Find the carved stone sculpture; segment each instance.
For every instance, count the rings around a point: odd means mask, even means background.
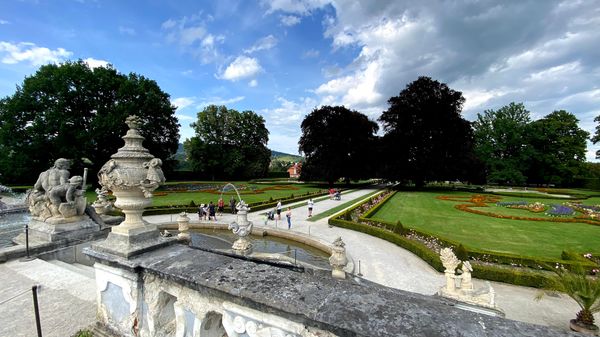
[[[179,232],[178,237],[179,240],[186,243],[190,241],[189,226],[190,218],[188,217],[186,212],[182,212],[177,219],[178,227]]]
[[[471,277],[471,273],[473,269],[469,261],[463,261],[462,264],[461,271],[462,269],[461,280],[461,285],[460,289],[463,291],[468,292],[473,290],[473,285]]]
[[[461,275],[456,275],[456,269],[461,263],[450,248],[445,248],[440,250],[440,258],[445,269],[446,282],[446,286],[441,288],[438,294],[448,298],[480,307],[490,308],[497,314],[503,315],[503,312],[496,306],[494,290],[488,282],[488,289],[479,289],[475,290],[471,277],[471,273],[473,269],[469,261],[462,261],[461,271]],[[461,282],[459,287],[456,281]]]
[[[247,219],[247,214],[250,209],[242,200],[236,205],[237,215],[237,220],[229,225],[228,228],[233,231],[234,234],[238,236],[238,238],[233,244],[232,248],[236,254],[249,255],[252,251],[252,244],[248,238],[252,231],[253,223]]]
[[[45,221],[51,218],[56,222],[69,222],[81,220],[76,216],[81,216],[85,213],[86,202],[82,188],[83,177],[79,176],[70,177],[69,169],[70,163],[68,159],[61,158],[56,160],[54,166],[40,174],[33,188],[29,193],[27,197],[27,202],[31,213],[34,218],[41,221]]]
[[[102,215],[106,214],[112,210],[112,203],[107,199],[108,192],[106,189],[102,188],[97,188],[95,191],[97,195],[97,199],[92,205],[94,208],[97,214]]]
[[[117,226],[113,227],[106,241],[97,245],[98,249],[127,257],[137,254],[152,246],[166,244],[166,239],[160,238],[156,225],[150,224],[143,220],[142,215],[145,208],[151,205],[152,192],[166,180],[161,168],[162,161],[151,154],[142,144],[144,137],[140,135],[139,130],[141,123],[140,117],[130,115],[125,121],[129,129],[123,138],[125,145],[112,155],[110,160],[104,164],[98,173],[99,182],[103,189],[111,191],[116,198],[114,206],[122,210],[125,215],[125,220]]]
[[[455,280],[455,271],[458,266],[460,262],[456,256],[451,248],[443,248],[440,252],[440,258],[445,269],[446,283],[446,290],[449,292],[455,292],[456,285]]]
[[[332,268],[332,275],[334,278],[345,279],[346,275],[345,271],[342,269],[347,265],[348,261],[346,254],[345,244],[339,236],[333,243],[332,251],[332,255],[329,259],[330,264]]]

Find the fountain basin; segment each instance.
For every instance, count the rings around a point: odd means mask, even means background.
[[[293,263],[294,257],[294,249],[296,252],[296,258],[303,266],[315,269],[331,269],[328,260],[332,250],[331,245],[316,238],[295,232],[255,226],[250,237],[254,248],[253,257],[273,261],[284,261]],[[238,236],[227,230],[228,224],[212,223],[190,223],[191,246],[201,247],[202,248],[230,252],[231,246]],[[158,226],[160,229],[177,230],[178,225],[173,223],[163,223]],[[352,273],[353,265],[351,261],[346,270]]]

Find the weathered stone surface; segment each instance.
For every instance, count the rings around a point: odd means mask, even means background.
[[[104,253],[91,250],[86,252],[99,262],[115,267],[148,274],[177,283],[206,295],[290,320],[302,324],[331,332],[339,336],[553,336],[576,336],[571,333],[550,328],[498,318],[461,310],[441,299],[374,285],[350,278],[343,280],[246,261],[199,250],[181,245],[174,245],[136,256],[128,260]]]

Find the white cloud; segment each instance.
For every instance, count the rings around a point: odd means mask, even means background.
[[[309,14],[313,10],[323,7],[331,1],[325,0],[261,0],[261,4],[267,8],[267,14],[270,14],[279,11],[287,13],[291,13],[305,15]]]
[[[44,47],[37,47],[34,43],[26,42],[22,42],[15,44],[8,42],[0,41],[0,54],[2,57],[1,62],[7,64],[14,64],[22,62],[28,62],[33,66],[38,66],[49,63],[57,63],[63,61],[73,55],[73,53],[62,48],[58,48],[54,50]]]
[[[0,19],[0,25],[5,25],[10,24],[10,22],[5,20]]]
[[[196,119],[194,117],[182,114],[177,114],[175,115],[179,120],[180,121],[195,121]]]
[[[136,35],[136,30],[130,27],[123,26],[119,26],[119,32],[122,34],[134,36]]]
[[[228,99],[220,97],[217,97],[203,98],[196,106],[197,109],[202,109],[207,106],[212,105],[216,105],[218,106],[231,104],[239,102],[245,99],[245,96],[238,96],[236,97],[230,98]]]
[[[246,53],[250,54],[258,51],[271,49],[277,45],[278,41],[273,35],[269,35],[267,36],[262,38],[257,41],[253,46],[249,48],[244,50],[244,53]]]
[[[285,26],[286,26],[290,27],[298,24],[301,22],[301,18],[299,16],[293,15],[281,15],[280,18],[280,22]]]
[[[222,59],[219,49],[219,45],[225,42],[225,37],[222,35],[216,35],[209,32],[207,28],[208,24],[212,19],[210,16],[204,17],[200,14],[185,16],[177,20],[170,19],[162,23],[161,28],[165,34],[166,40],[170,43],[177,44],[184,52],[192,54],[196,57],[204,64],[215,62]]]
[[[171,102],[172,105],[176,106],[178,111],[192,105],[195,101],[195,97],[177,97],[179,98],[172,99]]]
[[[92,69],[100,67],[105,67],[109,66],[110,63],[108,61],[95,59],[93,58],[87,58],[83,60],[91,69]]]
[[[223,79],[234,81],[255,76],[262,71],[262,69],[257,59],[241,55],[237,57],[232,63],[228,65],[223,74],[216,77]]]
[[[319,51],[314,49],[312,49],[305,51],[303,54],[303,58],[314,58],[319,57],[320,53]]]
[[[256,87],[258,85],[258,81],[255,79],[253,79],[247,84],[251,87]]]

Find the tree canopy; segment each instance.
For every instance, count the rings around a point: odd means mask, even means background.
[[[465,100],[462,93],[451,89],[445,84],[427,77],[419,77],[397,95],[388,99],[389,109],[384,111],[379,120],[384,125],[383,151],[387,160],[382,176],[394,180],[412,180],[418,187],[427,181],[440,180],[471,179],[474,172],[475,163],[472,149],[473,139],[470,123],[461,117],[462,106]]]
[[[528,140],[533,154],[530,158],[531,162],[528,177],[529,183],[549,183],[557,185],[571,184],[575,175],[579,175],[585,161],[586,143],[589,136],[588,132],[579,128],[576,116],[564,110],[559,110],[531,123],[528,129]]]
[[[477,119],[474,123],[475,149],[476,154],[485,165],[487,181],[501,183],[523,184],[527,181],[526,173],[528,169],[532,152],[526,141],[528,129],[528,125],[531,121],[529,112],[522,103],[512,103],[497,110],[487,110],[482,114],[477,114]]]
[[[100,67],[92,69],[82,61],[43,65],[34,75],[26,78],[13,95],[0,99],[0,170],[2,182],[33,182],[39,173],[51,166],[54,160],[61,157],[74,159],[73,170],[82,169],[84,158],[89,159],[92,170],[97,171],[123,143],[122,138],[127,128],[124,123],[126,116],[133,114],[138,115],[142,121],[141,133],[146,139],[143,144],[155,156],[162,159],[167,172],[172,166],[171,156],[177,151],[179,132],[175,111],[169,100],[169,95],[162,91],[155,81],[134,73],[125,75],[110,67]]]
[[[240,112],[223,106],[209,105],[197,114],[197,121],[191,124],[195,131],[195,136],[185,141],[184,146],[188,160],[194,172],[198,172],[203,177],[213,179],[227,179],[231,178],[244,179],[262,177],[267,174],[271,154],[266,145],[268,141],[268,132],[263,117],[251,111]]]
[[[306,116],[301,125],[302,134],[299,143],[299,151],[304,154],[305,158],[301,173],[301,180],[324,180],[331,184],[342,177],[347,181],[373,176],[371,168],[374,148],[375,134],[378,129],[378,125],[366,116],[356,111],[350,110],[342,106],[322,106]]]

